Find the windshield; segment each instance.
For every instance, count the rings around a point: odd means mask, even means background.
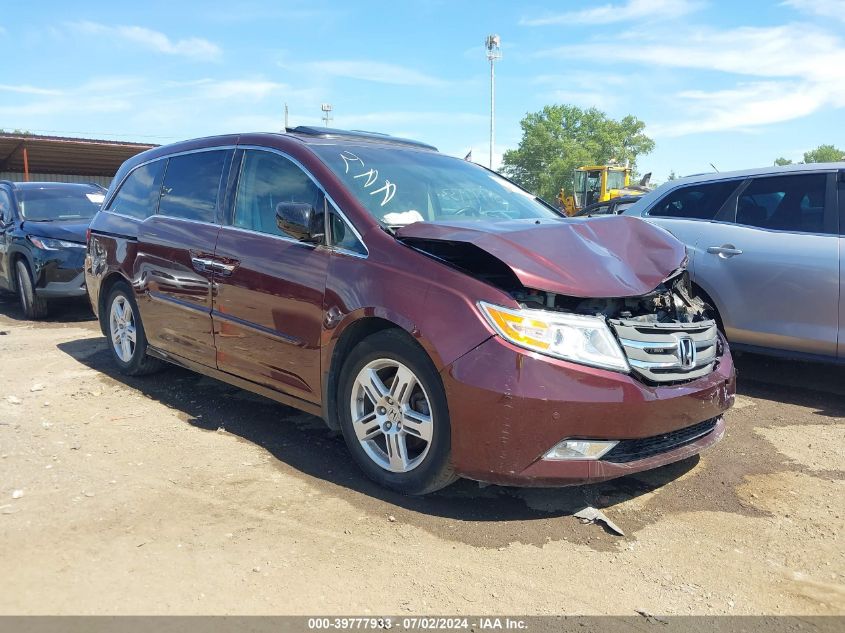
[[[608,170],[607,177],[607,190],[621,189],[625,188],[625,172],[623,171]]]
[[[462,221],[560,218],[555,211],[507,180],[470,162],[427,151],[377,147],[358,147],[346,148],[335,145],[319,145],[311,147],[340,179],[363,206],[378,220],[389,226],[400,226],[419,221],[438,222],[458,220]]]
[[[21,215],[24,219],[32,221],[68,220],[75,219],[91,219],[99,209],[105,196],[99,189],[79,186],[64,187],[22,188],[16,192]]]

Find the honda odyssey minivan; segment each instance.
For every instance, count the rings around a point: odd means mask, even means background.
[[[670,463],[697,453],[718,441],[724,433],[723,413],[734,402],[735,374],[731,356],[705,303],[691,294],[684,246],[665,231],[635,218],[564,219],[550,206],[499,175],[473,163],[442,155],[432,146],[379,134],[299,127],[282,134],[257,133],[199,139],[153,149],[133,157],[121,167],[90,230],[86,262],[87,289],[118,369],[129,375],[147,374],[169,361],[322,417],[331,428],[341,431],[355,461],[372,480],[409,495],[434,491],[461,477],[500,484],[558,486],[604,480]]]

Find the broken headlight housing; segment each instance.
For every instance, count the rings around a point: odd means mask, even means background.
[[[603,317],[586,316],[532,309],[515,310],[479,301],[479,309],[497,333],[515,345],[553,357],[591,366],[625,372],[630,370],[625,356]]]

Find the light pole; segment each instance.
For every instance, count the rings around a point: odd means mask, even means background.
[[[331,104],[327,103],[322,103],[321,108],[322,112],[324,113],[322,118],[323,118],[324,124],[327,128],[329,122],[332,118],[331,113],[333,108]]]
[[[495,62],[501,59],[500,42],[500,36],[496,34],[488,35],[485,42],[487,58],[490,63],[490,133],[489,156],[489,168],[492,170],[495,133],[495,79],[494,66]]]

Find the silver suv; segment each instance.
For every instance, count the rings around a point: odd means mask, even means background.
[[[687,245],[691,278],[698,291],[717,311],[732,348],[799,357],[814,357],[827,360],[845,358],[845,341],[839,338],[840,325],[845,319],[845,305],[840,307],[843,259],[840,246],[845,225],[845,162],[778,167],[691,176],[667,182],[624,211],[624,215],[636,215],[669,231]]]

